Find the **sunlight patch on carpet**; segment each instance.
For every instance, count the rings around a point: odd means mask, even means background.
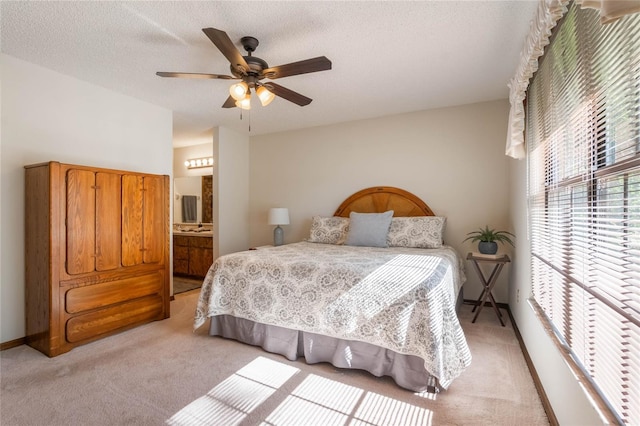
[[[427,426],[432,425],[433,419],[433,411],[378,394],[370,392],[368,392],[355,414],[355,418],[358,422],[352,424],[375,425],[420,425]]]
[[[332,380],[311,374],[264,420],[262,426],[315,424],[319,425],[338,424],[361,425],[412,425],[431,426],[433,419],[433,414],[430,410]]]
[[[283,384],[300,371],[299,369],[261,357],[258,357],[219,384],[205,395],[192,402],[165,422],[172,426],[211,425],[228,425],[240,423],[245,417],[274,393]]]
[[[265,420],[264,425],[300,425],[307,424],[311,421],[315,424],[323,425],[338,424],[347,424],[348,414],[354,410],[364,391],[361,389],[315,375],[309,375]]]
[[[310,373],[267,417],[261,424],[263,426],[315,424],[321,425],[336,424],[365,425],[412,425],[431,426],[433,422],[433,412],[427,409]],[[258,357],[219,384],[205,395],[192,402],[165,422],[171,426],[214,425],[236,425],[242,423],[247,416],[285,385],[290,379],[301,371],[297,368],[262,357]]]

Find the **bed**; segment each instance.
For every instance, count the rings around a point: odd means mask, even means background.
[[[357,192],[343,202],[332,217],[313,217],[309,239],[297,243],[240,252],[220,257],[211,266],[203,283],[196,310],[194,328],[199,328],[209,321],[209,334],[237,340],[282,355],[291,360],[303,357],[308,364],[328,362],[337,367],[365,370],[376,376],[390,376],[399,386],[414,391],[437,392],[448,387],[470,364],[471,356],[456,313],[462,299],[462,285],[465,280],[462,261],[455,251],[442,243],[441,232],[444,227],[444,218],[438,218],[424,202],[409,192],[394,187],[373,187]],[[371,227],[372,221],[388,223],[386,230],[379,231]],[[379,242],[383,231],[385,241]]]

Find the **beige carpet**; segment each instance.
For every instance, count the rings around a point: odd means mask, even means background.
[[[365,372],[340,370],[328,364],[308,365],[301,360],[290,362],[281,356],[267,353],[260,349],[228,340],[207,336],[205,327],[192,333],[192,319],[198,291],[178,295],[171,305],[171,319],[153,323],[77,348],[66,354],[50,359],[30,347],[22,346],[0,352],[0,422],[3,426],[34,425],[285,425],[324,425],[333,424],[380,425],[544,425],[548,423],[511,326],[501,327],[491,309],[485,309],[476,324],[471,324],[470,306],[463,304],[461,318],[474,359],[471,366],[446,391],[439,394],[415,394],[397,387],[389,378],[376,378]]]

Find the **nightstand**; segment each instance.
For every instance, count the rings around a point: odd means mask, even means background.
[[[506,263],[510,262],[509,256],[505,254],[500,256],[494,256],[484,255],[477,253],[468,253],[467,260],[471,260],[483,286],[483,290],[480,296],[476,302],[472,312],[478,309],[472,321],[474,324],[488,298],[502,326],[505,326],[501,313],[492,294],[492,290],[496,283],[497,279]],[[493,264],[493,269],[488,277],[485,275],[480,267],[479,263],[484,263]]]

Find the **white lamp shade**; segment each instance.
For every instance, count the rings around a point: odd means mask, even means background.
[[[268,224],[273,225],[287,225],[290,223],[289,218],[289,213],[287,208],[271,208],[269,211],[268,220]]]

